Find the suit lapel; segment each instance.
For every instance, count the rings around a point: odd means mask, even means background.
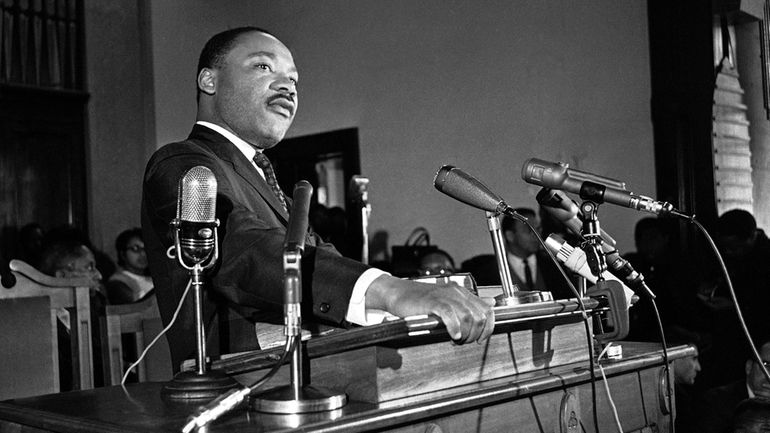
[[[234,171],[259,194],[262,198],[272,209],[275,214],[282,220],[285,225],[288,221],[288,214],[265,180],[257,171],[239,149],[222,135],[204,126],[199,125],[195,125],[190,135],[189,139],[200,141],[222,160],[231,165]]]

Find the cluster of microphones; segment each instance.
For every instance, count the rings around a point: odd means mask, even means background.
[[[683,215],[670,204],[628,191],[623,182],[586,172],[569,168],[568,164],[550,162],[531,157],[523,165],[521,175],[525,182],[543,187],[537,196],[538,203],[573,234],[585,242],[583,213],[576,203],[567,197],[564,191],[577,194],[581,199],[598,204],[608,203],[659,215]],[[438,171],[434,180],[435,188],[459,201],[482,210],[496,214],[503,214],[522,219],[504,200],[473,176],[454,166],[444,165]],[[631,287],[637,294],[655,298],[654,294],[646,284],[642,275],[634,270],[630,263],[621,257],[616,248],[614,239],[605,232],[599,230],[597,243],[605,257],[608,273],[600,269],[599,274],[604,278],[617,279]],[[597,279],[596,270],[591,269],[583,251],[570,245],[558,235],[552,234],[546,241],[546,246],[565,267],[594,283]]]

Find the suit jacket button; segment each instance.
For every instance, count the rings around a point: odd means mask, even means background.
[[[319,307],[319,310],[323,313],[327,313],[330,309],[330,305],[327,303],[321,303]]]

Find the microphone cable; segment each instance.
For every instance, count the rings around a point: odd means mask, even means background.
[[[617,426],[619,433],[623,433],[624,431],[621,424],[617,410],[616,406],[612,397],[608,382],[603,368],[600,363],[598,366],[602,376],[603,382],[610,406],[612,410],[615,422]],[[613,342],[609,342],[607,345],[598,356],[596,359],[600,361],[603,356],[607,353],[608,349],[612,346]]]
[[[579,293],[558,262],[556,258],[546,245],[540,234],[529,222],[527,218],[521,215],[508,206],[503,211],[503,213],[525,224],[536,237],[543,248],[566,282],[571,292],[575,295],[582,314],[589,354],[589,367],[592,401],[592,412],[595,432],[599,433],[597,408],[596,381],[594,358],[594,348],[587,310]]]
[[[121,381],[121,386],[124,386],[129,373],[142,361],[148,352],[160,338],[162,336],[171,328],[177,319],[179,313],[191,286],[192,280],[190,278],[182,295],[170,322],[148,345],[143,351],[135,362],[132,363],[125,371]]]

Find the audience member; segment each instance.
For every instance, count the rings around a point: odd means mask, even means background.
[[[742,401],[737,407],[732,420],[733,433],[763,433],[770,432],[770,400],[762,398],[752,398]]]
[[[696,408],[697,392],[695,385],[696,378],[701,370],[699,359],[698,347],[693,343],[689,343],[695,347],[696,352],[694,355],[676,359],[672,363],[674,377],[675,391],[675,409],[676,413],[675,424],[675,430],[680,433],[695,432],[693,426]]]
[[[67,242],[78,242],[84,245],[90,250],[94,257],[96,268],[105,280],[109,278],[115,270],[115,264],[107,254],[93,246],[88,235],[79,228],[69,225],[56,227],[46,232],[43,239],[43,250],[49,245]]]
[[[556,266],[542,249],[537,237],[526,224],[509,216],[502,216],[501,229],[504,237],[507,256],[513,282],[522,290],[550,291],[555,299],[573,298],[574,296]],[[497,261],[494,255],[489,254],[474,257],[462,263],[463,272],[470,272],[479,285],[497,285],[501,284]],[[530,225],[539,232],[541,228],[540,217],[530,208],[519,208],[515,211],[528,219]]]
[[[444,250],[437,249],[432,251],[428,251],[420,258],[418,271],[420,276],[437,275],[452,275],[455,271],[455,266],[454,261],[450,255]]]
[[[767,307],[770,303],[770,292],[767,288],[770,280],[770,241],[763,231],[757,227],[754,217],[745,210],[735,209],[722,214],[716,223],[715,241],[724,260],[740,308],[751,336],[757,341],[770,341],[770,317],[767,312]],[[698,304],[707,311],[702,315],[707,318],[714,341],[715,371],[719,371],[718,384],[726,383],[743,376],[743,362],[751,354],[743,335],[728,287],[719,267],[715,264],[707,269],[712,276],[707,283],[702,285],[698,297],[702,301]]]
[[[142,239],[142,232],[140,228],[133,228],[120,233],[115,242],[118,260],[118,269],[109,279],[107,283],[107,296],[110,304],[122,304],[140,301],[153,293],[153,282],[149,274],[149,268],[144,243]]]
[[[704,393],[699,404],[698,414],[695,418],[696,431],[700,433],[718,433],[730,431],[730,421],[740,402],[748,398],[757,398],[770,399],[770,385],[756,360],[750,358],[745,361],[744,368],[745,378],[711,389]],[[765,342],[759,349],[760,358],[766,366],[770,363],[770,342]]]
[[[100,289],[102,277],[100,273],[96,268],[93,254],[87,246],[79,241],[71,239],[59,239],[55,241],[50,240],[46,243],[41,256],[40,271],[49,275],[62,278],[84,277],[92,281],[91,299],[92,323],[95,327],[94,319],[98,317],[98,309],[104,305]],[[57,334],[59,353],[59,368],[60,386],[62,391],[71,390],[73,386],[72,361],[72,355],[69,312],[63,309],[56,313],[59,319],[57,323],[58,330]],[[101,360],[100,354],[94,350],[94,365],[96,374]],[[95,376],[96,384],[101,383],[101,374]],[[98,341],[98,336],[92,335],[94,342]]]
[[[702,345],[705,338],[700,331],[704,325],[699,323],[696,296],[697,285],[695,267],[691,260],[685,255],[680,254],[678,248],[673,242],[676,220],[647,217],[638,221],[635,227],[634,236],[637,251],[624,256],[635,269],[643,275],[647,284],[656,296],[655,300],[664,328],[671,338],[682,339],[693,339]],[[648,297],[642,297],[634,307],[629,310],[630,333],[626,339],[636,341],[660,341],[660,334],[654,310]]]

